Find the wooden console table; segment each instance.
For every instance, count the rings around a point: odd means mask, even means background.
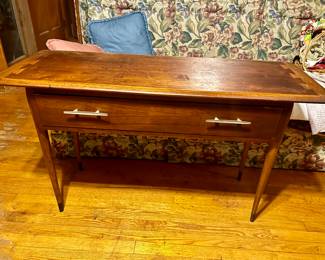
[[[265,188],[280,144],[291,113],[293,102],[325,102],[325,90],[294,65],[282,63],[228,60],[203,58],[158,57],[68,52],[55,52],[43,51],[16,64],[0,74],[0,84],[8,86],[20,86],[25,88],[54,191],[60,211],[64,211],[63,196],[58,182],[48,134],[48,130],[62,130],[74,132],[101,132],[125,134],[204,138],[243,141],[245,145],[239,170],[239,177],[243,169],[249,142],[266,142],[270,144],[257,188],[250,219],[254,221],[260,200]],[[77,133],[75,141],[79,152]]]

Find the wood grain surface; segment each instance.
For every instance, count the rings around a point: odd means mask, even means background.
[[[74,161],[61,161],[57,166],[62,166],[68,206],[63,213],[58,212],[39,142],[22,88],[8,88],[0,92],[0,104],[7,104],[0,111],[0,259],[213,259],[279,259],[320,260],[325,258],[325,173],[273,170],[266,194],[263,199],[263,205],[268,205],[254,223],[247,222],[260,170],[246,169],[241,182],[236,181],[237,167],[217,167],[213,165],[198,165],[170,164],[146,161],[105,160],[85,161],[85,169],[82,173],[78,172]]]
[[[184,136],[189,135],[203,136],[205,138],[212,136],[224,137],[238,139],[242,138],[259,139],[269,140],[277,134],[280,123],[281,116],[286,112],[285,108],[281,107],[217,104],[194,103],[186,102],[182,103],[178,102],[138,100],[115,98],[95,98],[75,96],[51,95],[40,95],[31,95],[31,99],[35,100],[36,108],[39,119],[40,125],[45,128],[52,129],[65,127],[87,129],[120,131],[130,133],[136,133],[138,132],[157,135],[161,134],[180,135]],[[75,109],[93,112],[98,111],[107,113],[106,117],[94,117],[67,115],[63,111],[72,111]],[[207,123],[206,120],[216,118],[227,120],[235,120],[239,118],[243,121],[248,121],[252,124],[243,125]]]
[[[325,102],[325,90],[294,65],[285,63],[231,60],[208,58],[157,57],[136,55],[122,55],[89,53],[43,51],[21,62],[0,75],[0,84],[16,86],[63,89],[91,90],[112,93],[121,93],[138,94],[154,96],[167,96],[171,97],[182,96],[190,98],[197,97],[212,99],[228,98],[233,99],[312,102]]]

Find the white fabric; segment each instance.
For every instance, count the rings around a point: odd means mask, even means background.
[[[297,120],[302,120],[309,121],[311,127],[312,133],[313,134],[317,134],[323,132],[325,132],[325,104],[315,104],[299,103],[295,103],[293,109],[292,114],[290,119]],[[311,77],[322,86],[325,88],[325,76],[323,75],[306,72]]]
[[[323,104],[307,104],[307,107],[310,125],[311,126],[312,134],[317,134],[323,132],[325,132],[325,105]]]
[[[293,107],[292,113],[290,119],[295,120],[300,120],[309,121],[308,113],[307,108],[307,104],[303,103],[295,103]]]

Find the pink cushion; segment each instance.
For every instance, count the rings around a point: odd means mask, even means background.
[[[47,39],[46,45],[48,49],[53,51],[57,50],[66,51],[70,51],[89,52],[104,52],[104,50],[97,46],[92,44],[83,44],[75,42],[68,41],[57,39],[49,39],[48,41]]]

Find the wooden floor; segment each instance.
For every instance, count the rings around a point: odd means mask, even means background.
[[[187,259],[325,259],[325,174],[274,170],[263,203],[264,209],[254,223],[248,222],[258,175],[258,170],[250,169],[245,171],[242,182],[235,181],[236,168],[200,165],[169,164],[147,161],[95,160],[85,162],[85,171],[78,172],[73,161],[67,160],[59,163],[63,166],[66,200],[66,208],[62,214],[58,211],[29,111],[26,102],[23,89],[0,89],[0,259]]]

